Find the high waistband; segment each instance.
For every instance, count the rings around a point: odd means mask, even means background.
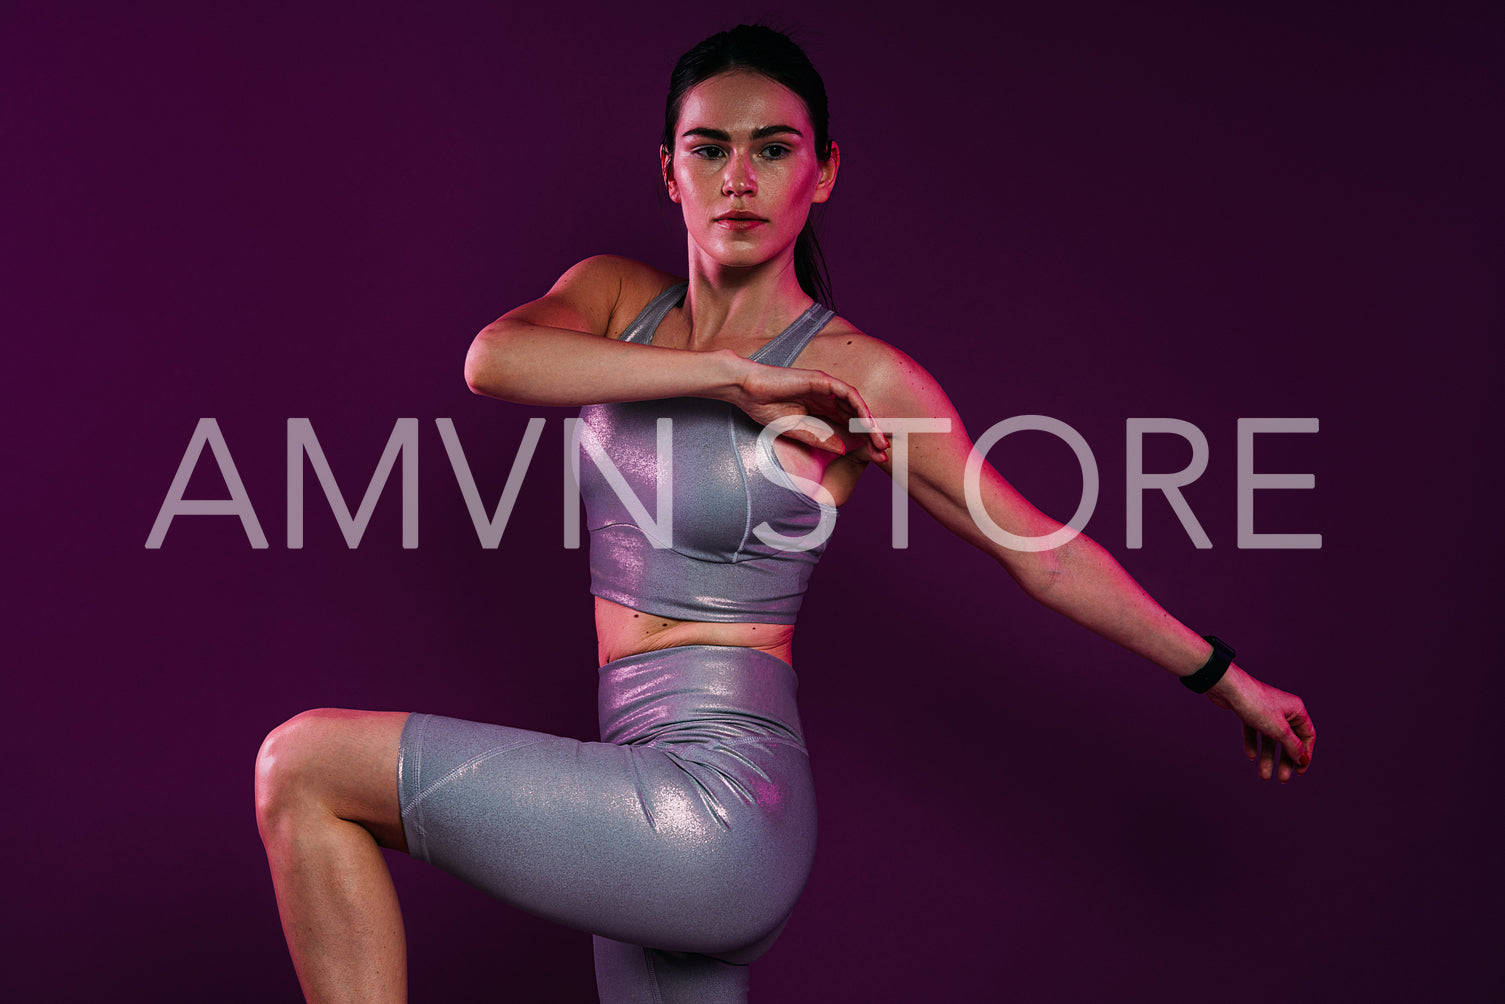
[[[792,667],[769,653],[739,646],[691,645],[640,653],[601,666],[598,705],[602,741],[619,744],[654,742],[704,742],[756,736],[774,737],[805,746],[796,708],[797,677]]]

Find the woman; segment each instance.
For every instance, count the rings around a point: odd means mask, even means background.
[[[907,465],[908,492],[951,531],[994,556],[1033,598],[1182,677],[1243,720],[1246,751],[1266,778],[1305,772],[1316,735],[1300,701],[1230,666],[1231,652],[1173,620],[1095,543],[1063,532],[1049,549],[1000,545],[971,518],[964,484],[971,444],[943,391],[916,363],[817,304],[825,298],[807,215],[834,191],[841,155],[828,135],[824,86],[801,50],[777,31],[747,25],[710,38],[682,57],[673,74],[660,155],[664,183],[687,225],[687,281],[623,258],[593,257],[570,269],[545,296],[508,313],[476,337],[465,370],[475,392],[531,405],[582,406],[580,485],[587,504],[600,660],[602,742],[591,743],[432,716],[323,710],[298,716],[269,735],[258,762],[258,813],[290,950],[309,1001],[404,999],[403,925],[379,846],[409,851],[514,904],[596,934],[597,983],[604,1001],[743,1001],[748,964],[774,941],[804,883],[814,851],[814,800],[794,698],[791,641],[802,592],[839,508],[867,465]],[[1062,530],[983,464],[979,491],[989,519],[1013,538],[1044,538]],[[892,443],[884,430],[918,433]]]

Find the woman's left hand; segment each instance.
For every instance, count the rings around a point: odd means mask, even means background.
[[[1231,665],[1221,681],[1206,693],[1213,705],[1233,711],[1243,722],[1245,754],[1251,760],[1258,760],[1260,776],[1266,780],[1276,775],[1282,783],[1288,782],[1293,774],[1304,774],[1309,767],[1315,743],[1315,728],[1301,698],[1263,683],[1236,666]]]

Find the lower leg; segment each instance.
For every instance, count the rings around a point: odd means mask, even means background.
[[[602,1004],[747,1004],[749,966],[730,964],[704,955],[664,952],[596,936],[594,942],[597,989]]]
[[[381,844],[404,850],[396,791],[396,755],[403,717],[342,712],[312,712],[294,719],[269,735],[258,760],[257,785],[258,819],[270,866],[284,932],[305,997],[310,1002],[401,1002],[406,1000],[406,965],[404,931],[395,890],[380,849]]]

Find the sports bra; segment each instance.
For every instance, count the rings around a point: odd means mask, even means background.
[[[575,428],[580,441],[574,453],[590,534],[591,593],[640,611],[683,620],[794,624],[810,574],[824,548],[837,511],[800,490],[778,461],[770,437],[760,442],[763,427],[732,404],[712,399],[683,398],[586,406]],[[835,315],[831,310],[816,303],[749,358],[768,365],[789,366],[812,337]],[[668,312],[684,300],[687,282],[656,295],[625,331],[620,340],[647,344]],[[661,464],[660,437],[672,451],[672,464]],[[661,432],[660,419],[673,423]]]

